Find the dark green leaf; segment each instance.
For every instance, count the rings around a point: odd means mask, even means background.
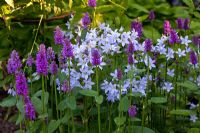
[[[98,92],[93,90],[79,90],[79,93],[85,96],[92,96],[93,97],[98,96]]]
[[[167,102],[167,98],[165,97],[152,97],[151,100],[152,103],[158,104],[162,104]]]
[[[127,96],[123,97],[120,101],[118,108],[119,111],[122,111],[127,112],[130,105],[130,102]]]
[[[0,106],[5,107],[10,107],[15,105],[16,103],[16,97],[14,96],[9,97],[11,96],[8,97],[2,100],[4,101],[0,102]]]
[[[56,130],[59,126],[60,124],[60,120],[51,120],[48,126],[48,133],[52,133],[56,131]]]
[[[170,114],[173,115],[179,115],[188,116],[193,112],[191,110],[179,109],[175,110],[170,111]]]
[[[99,96],[95,96],[95,101],[98,103],[96,104],[101,104],[103,101],[103,96],[101,95]]]
[[[115,119],[114,120],[117,126],[120,126],[124,124],[126,120],[126,117],[115,117]]]

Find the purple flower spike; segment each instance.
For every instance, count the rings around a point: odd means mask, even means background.
[[[131,41],[128,45],[127,49],[127,53],[132,54],[133,54],[135,50],[134,45]]]
[[[119,69],[117,69],[117,79],[120,80],[122,79],[122,71]]]
[[[69,92],[70,90],[69,85],[67,80],[64,80],[63,85],[62,83],[61,90],[64,92]]]
[[[169,39],[169,43],[172,44],[179,43],[180,41],[179,37],[176,31],[172,29],[170,32]]]
[[[152,9],[149,13],[148,19],[151,21],[155,19],[155,13]]]
[[[24,105],[25,109],[25,113],[26,117],[30,120],[35,120],[36,116],[35,110],[33,105],[30,100],[30,99],[27,95],[24,99],[25,107]]]
[[[32,65],[34,62],[34,60],[31,55],[28,55],[27,61],[26,62],[27,66],[32,67]]]
[[[100,54],[97,49],[94,49],[92,52],[92,65],[95,66],[100,65],[101,61],[100,58]]]
[[[53,47],[48,47],[47,50],[47,60],[50,61],[54,60],[55,58],[55,53],[52,48]]]
[[[163,27],[164,29],[164,33],[165,35],[169,35],[171,30],[171,26],[169,21],[167,20],[165,20],[164,23]]]
[[[26,78],[24,73],[20,72],[17,72],[15,75],[16,88],[16,92],[18,95],[27,96],[28,94],[28,87]]]
[[[142,24],[140,22],[134,21],[131,23],[131,30],[133,30],[133,29],[138,33],[138,37],[141,37],[142,35]]]
[[[96,7],[96,0],[88,0],[88,6],[92,7]]]
[[[184,19],[180,18],[179,17],[176,21],[177,25],[178,30],[179,29],[183,29]]]
[[[39,48],[39,50],[36,56],[36,69],[37,73],[43,75],[47,75],[48,73],[48,64],[46,52],[45,45],[43,44],[41,44]]]
[[[190,54],[190,62],[194,65],[196,65],[198,62],[197,56],[194,51],[191,51]]]
[[[63,47],[61,53],[61,54],[64,59],[72,57],[71,58],[74,56],[73,51],[73,49],[70,41],[66,38],[63,40]]]
[[[15,51],[17,50],[13,50],[11,54],[10,53],[10,58],[9,58],[7,66],[7,70],[9,74],[13,74],[17,72],[22,66],[21,61],[17,52]]]
[[[55,44],[61,45],[62,43],[62,41],[64,37],[64,32],[59,28],[61,27],[57,26],[54,31],[54,40]]]
[[[90,18],[88,13],[85,13],[84,17],[82,19],[82,24],[84,28],[87,28],[88,26],[91,22]]]
[[[55,61],[52,61],[50,65],[50,73],[54,75],[58,72],[58,66]]]
[[[134,62],[134,60],[132,54],[129,54],[128,57],[128,64],[132,65]]]
[[[188,18],[187,17],[184,21],[183,28],[184,30],[188,30],[189,28],[190,19]]]
[[[145,52],[150,52],[152,48],[152,40],[150,39],[146,39],[145,42],[145,47],[144,45]]]
[[[200,35],[196,35],[192,37],[192,41],[195,45],[200,46]]]
[[[136,106],[131,105],[128,110],[129,116],[133,118],[136,116],[137,112]]]

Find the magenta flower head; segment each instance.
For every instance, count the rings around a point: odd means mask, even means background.
[[[197,56],[194,51],[191,51],[190,54],[190,62],[194,65],[196,65],[198,63],[198,59]]]
[[[34,65],[34,60],[31,55],[28,55],[27,61],[26,62],[27,66],[32,67],[33,63]]]
[[[25,107],[24,105],[25,111],[25,115],[27,118],[27,119],[31,120],[35,120],[36,116],[35,110],[33,104],[32,104],[30,99],[27,95],[24,99]]]
[[[127,53],[132,54],[133,54],[134,50],[135,51],[134,45],[131,41],[128,45],[127,49]]]
[[[180,41],[179,37],[177,33],[173,28],[170,32],[169,37],[169,43],[172,44],[179,43]]]
[[[128,110],[129,116],[133,118],[136,116],[137,112],[136,106],[131,105]]]
[[[13,74],[17,72],[22,66],[21,61],[17,52],[15,51],[17,50],[13,50],[10,55],[10,57],[8,61],[7,68],[7,70],[9,74]]]
[[[64,59],[72,57],[71,58],[74,56],[73,51],[73,49],[70,41],[66,38],[64,39],[62,45],[63,43],[63,47],[61,53],[61,54]]]
[[[165,36],[166,35],[169,35],[171,30],[171,26],[169,21],[167,20],[165,20],[164,23],[163,27],[164,31]]]
[[[137,21],[133,21],[131,24],[131,30],[133,30],[133,29],[138,33],[138,37],[141,37],[142,35],[142,24],[141,23]]]
[[[50,65],[50,73],[54,75],[58,72],[58,66],[55,61],[52,61]]]
[[[155,13],[152,9],[149,13],[148,19],[151,21],[155,19]]]
[[[43,44],[42,43],[39,47],[39,50],[36,56],[36,69],[37,73],[41,75],[45,75],[45,77],[48,73],[48,63],[47,58],[45,45]]]
[[[55,44],[61,45],[62,43],[62,41],[64,37],[64,32],[59,28],[61,27],[57,26],[54,31],[54,40]]]
[[[55,58],[55,53],[52,48],[53,47],[48,47],[47,50],[47,60],[50,61],[54,60]]]
[[[70,90],[69,84],[67,80],[64,80],[62,86],[61,85],[61,90],[64,92],[69,92]]]
[[[129,54],[128,57],[128,64],[132,65],[134,62],[134,60],[132,54]]]
[[[24,73],[22,72],[17,72],[15,75],[16,88],[16,92],[18,95],[27,96],[28,94],[28,87],[26,78]]]
[[[120,80],[122,79],[122,71],[119,69],[117,69],[117,79]]]
[[[88,6],[92,7],[96,7],[96,0],[88,0]]]
[[[145,44],[144,48],[145,52],[150,52],[152,48],[152,40],[151,39],[147,39],[145,40]]]
[[[101,61],[101,60],[100,57],[101,59],[99,51],[97,49],[93,49],[92,52],[92,65],[95,66],[100,65]]]
[[[190,19],[188,18],[187,18],[184,20],[183,27],[184,30],[188,30],[189,28]]]
[[[177,27],[179,29],[183,29],[184,19],[180,18],[179,17],[176,21]]]
[[[82,19],[82,24],[85,29],[86,29],[91,22],[90,18],[88,13],[85,13],[83,18]]]

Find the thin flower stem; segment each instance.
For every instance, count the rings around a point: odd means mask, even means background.
[[[59,119],[58,105],[58,101],[57,94],[56,81],[54,77],[54,85],[55,97],[56,105],[56,109],[57,119]]]
[[[44,80],[44,76],[42,76],[42,111],[44,115],[45,111],[45,106],[44,99],[45,91]],[[45,119],[43,120],[43,124],[42,128],[43,132],[46,132],[46,125],[45,127],[46,123],[45,125]]]
[[[101,133],[101,125],[100,112],[100,104],[97,104],[98,112],[98,123],[99,133]],[[99,95],[99,82],[98,71],[98,67],[96,67],[96,89],[97,87],[98,97]]]
[[[69,87],[70,92],[71,91],[70,78],[71,71],[70,66],[70,57],[68,60],[68,72],[69,78],[68,76]],[[75,133],[76,131],[75,132],[74,119],[73,110],[70,110],[71,112],[72,117],[71,115],[72,119],[72,132]],[[74,94],[72,93],[71,93],[72,95]],[[67,90],[67,92],[68,92],[68,91]]]

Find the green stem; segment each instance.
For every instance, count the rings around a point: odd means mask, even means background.
[[[142,104],[143,102],[142,111],[142,133],[143,133],[144,123],[144,119],[145,111],[144,98],[142,98]]]
[[[44,82],[44,76],[42,76],[42,109],[43,115],[45,113],[45,109],[44,96],[45,91]],[[45,120],[44,118],[43,123],[42,129],[44,133],[46,132]]]
[[[56,105],[56,109],[57,119],[59,119],[58,105],[58,101],[57,94],[56,81],[54,77],[54,85],[55,97]]]
[[[69,77],[68,78],[69,86],[69,90],[71,90],[70,81],[70,72],[71,74],[70,65],[70,57],[68,60],[68,73]],[[72,119],[72,132],[75,133],[76,131],[75,132],[74,119],[73,110],[71,110],[72,117],[71,115]],[[73,96],[73,93],[72,94]]]
[[[98,123],[99,133],[101,133],[101,125],[100,112],[100,104],[97,104],[98,112]],[[97,87],[98,97],[99,95],[99,82],[98,71],[98,67],[96,67],[96,89]]]
[[[83,121],[85,125],[86,129],[86,133],[88,133],[88,124],[87,111],[87,97],[85,97],[84,100],[84,121]]]

